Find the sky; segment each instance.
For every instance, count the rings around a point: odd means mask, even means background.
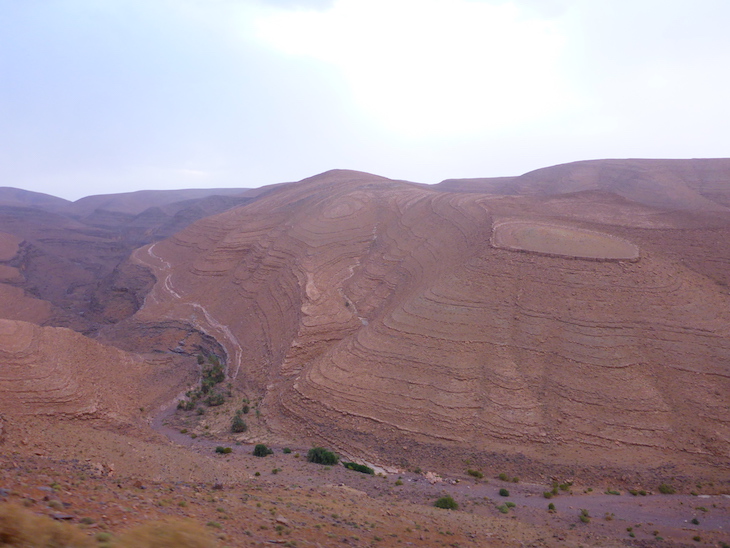
[[[730,2],[725,0],[0,0],[0,184],[70,198],[147,189],[253,187],[302,179],[332,169],[355,169],[391,178],[431,184],[448,178],[509,176],[565,162],[604,158],[701,158],[730,156]]]

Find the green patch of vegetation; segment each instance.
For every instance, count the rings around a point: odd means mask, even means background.
[[[333,452],[321,447],[314,447],[308,451],[307,458],[309,462],[326,465],[333,465],[338,463],[339,459],[337,455]]]
[[[283,451],[284,454],[289,454],[293,451],[288,447],[284,447],[282,451]]]
[[[351,470],[371,475],[374,475],[374,469],[371,468],[365,465],[358,464],[353,462],[343,462],[343,466]]]
[[[543,493],[543,497],[547,499],[551,499],[554,495],[551,491],[544,491]]]
[[[555,504],[553,503],[549,503],[548,506],[548,511],[552,513],[554,513],[556,510]]]
[[[502,505],[496,506],[497,510],[501,513],[506,514],[509,512],[509,508],[504,504]]]
[[[691,521],[691,523],[695,525],[699,525],[700,522],[699,521],[697,518],[693,518]]]
[[[229,454],[233,451],[231,447],[228,447],[218,446],[215,448],[215,452],[221,454]]]
[[[660,493],[665,494],[672,494],[676,493],[676,491],[673,486],[670,485],[665,483],[663,483],[659,485],[658,489]]]
[[[503,481],[509,481],[509,478],[507,474],[503,472],[498,475],[498,479],[502,480]]]
[[[507,508],[512,508],[516,507],[516,504],[514,502],[508,501],[506,503],[505,501],[505,506],[509,507]]]
[[[273,450],[268,447],[264,444],[257,444],[254,448],[253,455],[259,457],[265,457],[271,454],[273,454]]]
[[[436,500],[434,504],[435,507],[444,509],[453,510],[458,509],[458,503],[450,496],[445,496]]]
[[[481,471],[473,469],[467,469],[467,474],[478,479],[483,479],[484,475]]]
[[[581,522],[585,523],[589,523],[591,519],[589,513],[587,509],[581,509],[580,511],[579,518]]]
[[[236,433],[242,433],[247,431],[248,427],[246,423],[243,419],[241,414],[239,410],[234,416],[232,420],[231,427],[231,432]]]
[[[620,492],[616,490],[609,489],[605,491],[605,494],[612,495],[620,496],[621,494]]]
[[[504,488],[501,488],[499,491],[499,495],[503,497],[507,497],[511,495],[510,494],[508,490]]]

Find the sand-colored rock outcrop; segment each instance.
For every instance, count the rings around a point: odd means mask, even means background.
[[[611,193],[579,193],[557,199],[445,192],[356,172],[334,171],[270,191],[251,204],[197,222],[168,240],[137,250],[134,260],[153,269],[158,280],[136,319],[166,318],[188,321],[226,346],[230,378],[241,388],[260,394],[269,426],[280,435],[324,440],[341,450],[390,457],[407,455],[413,443],[443,445],[467,451],[521,452],[545,460],[565,460],[584,453],[597,463],[612,459],[651,464],[688,456],[726,463],[730,450],[730,300],[722,276],[706,263],[727,264],[728,221],[714,205],[711,226],[691,225],[656,207],[634,204],[638,222],[610,216],[627,202]],[[600,262],[501,249],[490,245],[495,219],[559,225],[563,235],[593,233],[637,248],[638,258]],[[584,212],[587,204],[598,205],[599,215]],[[683,241],[694,249],[682,258]]]

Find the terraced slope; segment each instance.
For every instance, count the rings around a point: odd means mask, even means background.
[[[4,415],[9,424],[9,429],[13,431],[17,421],[45,418],[56,420],[65,419],[94,419],[107,421],[112,424],[141,424],[142,409],[171,397],[175,390],[183,387],[185,380],[190,380],[184,369],[179,369],[177,376],[170,375],[175,365],[169,357],[143,358],[95,342],[66,328],[41,327],[32,323],[0,319],[0,414]]]
[[[261,409],[273,433],[283,440],[305,437],[332,445],[345,452],[393,462],[419,464],[446,449],[464,456],[489,452],[524,455],[546,462],[618,463],[625,466],[695,461],[707,464],[727,463],[730,451],[730,300],[721,275],[706,263],[727,264],[730,220],[716,211],[708,222],[633,203],[609,193],[581,193],[553,198],[517,197],[443,192],[356,172],[334,171],[277,189],[250,204],[195,223],[172,238],[137,251],[133,259],[154,270],[158,281],[136,318],[143,323],[158,318],[190,322],[226,347],[230,380],[262,401]],[[519,252],[491,246],[494,225],[508,220],[553,225],[555,234],[589,233],[625,241],[640,254],[632,261],[594,262],[575,257]]]

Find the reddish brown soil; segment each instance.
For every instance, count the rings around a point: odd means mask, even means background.
[[[118,532],[133,523],[170,515],[187,515],[211,528],[225,545],[365,546],[718,545],[729,540],[730,384],[730,161],[655,161],[580,162],[501,180],[453,182],[433,188],[340,170],[241,196],[198,196],[182,203],[169,195],[145,194],[156,206],[143,212],[137,196],[97,197],[79,205],[9,189],[0,192],[0,490],[1,496],[43,513],[66,512],[79,525]],[[523,253],[490,245],[496,221],[561,227],[629,243],[639,253],[629,261],[595,262],[569,254]],[[227,403],[202,411],[174,412],[176,400],[199,381],[198,353],[220,355],[226,366]],[[345,457],[379,467],[388,477],[370,477],[337,467],[329,470],[303,461],[312,444],[329,446]],[[244,398],[251,403],[247,433],[230,435],[231,420]],[[571,491],[549,501],[541,496],[554,480],[574,482]],[[462,505],[457,513],[432,508],[434,499],[448,492]],[[249,453],[257,441],[275,446],[275,455],[260,460]],[[507,488],[516,508],[500,514],[499,488]],[[441,474],[447,481],[431,485],[416,468]],[[657,495],[661,483],[674,485],[679,494]],[[501,472],[521,480],[513,485],[494,479]],[[231,456],[215,455],[217,444],[233,447]],[[484,472],[488,482],[467,476],[468,469]],[[580,508],[590,513],[590,523],[579,521]],[[288,444],[300,457],[280,452]]]

